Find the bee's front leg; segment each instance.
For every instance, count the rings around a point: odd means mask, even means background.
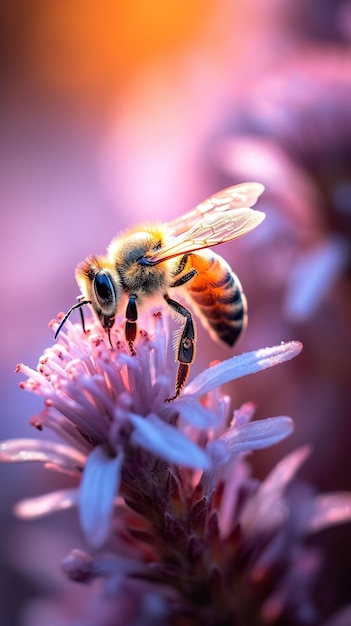
[[[130,294],[126,310],[126,314],[125,335],[128,346],[132,356],[135,356],[136,354],[134,347],[134,342],[136,337],[137,329],[137,318],[138,318],[136,302],[137,298],[136,294]]]
[[[167,399],[167,401],[171,401],[178,397],[185,383],[189,373],[190,365],[193,361],[195,356],[195,331],[194,324],[191,312],[181,304],[173,300],[165,293],[164,297],[168,305],[177,313],[185,318],[185,323],[182,330],[177,351],[177,359],[179,363],[175,388],[175,395]]]

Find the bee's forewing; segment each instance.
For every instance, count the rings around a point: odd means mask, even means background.
[[[198,205],[191,211],[167,224],[168,228],[172,235],[177,236],[191,229],[198,221],[202,216],[237,209],[254,206],[257,200],[264,190],[264,185],[256,182],[248,182],[227,188],[219,192],[208,198]]]
[[[159,249],[149,260],[154,263],[158,263],[179,255],[193,252],[197,250],[214,246],[232,240],[248,233],[261,223],[265,217],[264,213],[247,207],[239,209],[227,210],[224,212],[208,213],[197,219],[195,225],[185,232],[171,240]]]

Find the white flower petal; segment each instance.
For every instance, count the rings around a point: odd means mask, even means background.
[[[328,527],[333,526],[339,523],[343,523],[351,520],[351,492],[342,492],[340,493],[332,493],[322,494],[315,497],[314,502],[315,511],[309,525],[311,531],[316,532]]]
[[[24,438],[22,439],[12,439],[4,441],[0,443],[0,462],[40,462],[61,467],[67,470],[75,470],[84,466],[86,458],[84,455],[72,447],[67,445],[45,440]]]
[[[276,465],[263,482],[260,489],[266,498],[272,494],[276,497],[281,495],[285,490],[287,486],[292,480],[302,465],[310,454],[310,447],[306,445],[299,448],[286,456]]]
[[[77,504],[78,494],[78,489],[63,489],[37,497],[23,500],[17,503],[14,508],[14,511],[17,516],[21,518],[32,519],[40,517],[62,510],[68,509]]]
[[[118,491],[120,479],[120,473],[124,455],[120,452],[112,458],[102,446],[98,446],[92,451],[87,460],[84,470],[80,488],[79,501],[79,508],[81,524],[84,532],[90,544],[96,547],[101,546],[108,536],[113,509],[113,503]]]
[[[285,305],[284,306],[285,312],[289,319],[296,321],[302,321],[308,319],[318,307],[332,286],[345,269],[350,257],[349,243],[339,237],[331,236],[324,240],[321,244],[299,256],[297,262],[290,272],[289,282]]]
[[[237,428],[241,427],[243,424],[247,424],[252,418],[255,412],[256,408],[255,404],[251,402],[246,402],[234,411],[234,415],[232,423]]]
[[[157,456],[170,462],[187,467],[197,469],[206,469],[209,465],[209,461],[205,452],[173,426],[166,423],[154,414],[151,414],[145,418],[134,414],[130,414],[129,418],[135,428],[131,438],[132,443],[148,450]]]
[[[205,370],[191,381],[184,390],[184,394],[198,397],[225,383],[279,364],[289,360],[298,355],[302,349],[302,344],[297,341],[293,341],[268,348],[261,349],[230,358]]]
[[[286,416],[279,416],[255,421],[235,427],[228,431],[220,437],[227,445],[230,452],[237,453],[268,447],[284,439],[292,433],[294,425],[292,419]]]
[[[279,462],[261,484],[253,498],[251,499],[243,512],[242,519],[243,526],[248,531],[258,528],[270,529],[274,527],[282,522],[287,512],[283,498],[284,492],[287,486],[292,480],[300,467],[310,453],[309,446],[304,446],[287,455],[283,460]]]
[[[218,425],[218,415],[202,406],[197,399],[189,396],[183,396],[177,403],[177,409],[184,420],[189,423],[199,428],[212,428]]]

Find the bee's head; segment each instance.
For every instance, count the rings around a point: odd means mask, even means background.
[[[95,314],[99,320],[103,328],[108,331],[109,339],[111,344],[110,331],[114,324],[116,315],[122,292],[120,280],[115,268],[110,265],[105,258],[92,256],[86,259],[77,266],[75,274],[78,285],[81,291],[81,295],[77,297],[78,302],[71,307],[64,316],[59,325],[55,333],[55,340],[67,320],[75,309],[80,309],[82,325],[85,332],[84,318],[82,308],[86,303],[91,306]]]
[[[122,290],[120,286],[120,280],[114,268],[104,258],[94,257],[89,257],[78,265],[75,274],[78,285],[85,300],[90,303],[95,313],[104,329],[109,329],[113,326]]]

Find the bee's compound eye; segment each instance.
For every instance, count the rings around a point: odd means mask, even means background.
[[[103,310],[110,305],[114,305],[116,301],[116,295],[113,283],[111,277],[106,272],[102,271],[95,275],[94,284],[94,289],[97,300],[99,304]]]

